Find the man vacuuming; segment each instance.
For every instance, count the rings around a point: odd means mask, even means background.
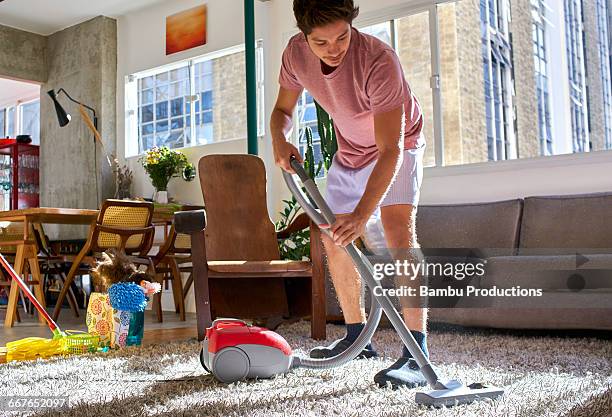
[[[411,249],[418,248],[415,221],[423,170],[422,164],[425,142],[422,132],[423,118],[420,105],[408,86],[399,59],[394,50],[385,43],[352,27],[352,23],[360,11],[351,0],[294,0],[293,7],[300,33],[292,37],[283,53],[279,80],[280,86],[278,97],[270,122],[275,161],[282,169],[291,172],[290,161],[291,155],[303,162],[298,149],[286,140],[292,125],[292,115],[301,93],[305,88],[333,119],[339,147],[327,176],[326,200],[337,218],[336,222],[329,226],[332,237],[322,234],[330,271],[346,323],[346,336],[327,347],[314,348],[310,353],[311,357],[319,358],[335,356],[352,344],[363,328],[365,321],[365,310],[361,302],[361,280],[350,258],[342,248],[363,235],[368,219],[379,210],[388,250],[395,259],[410,258]],[[394,364],[375,375],[375,382],[382,386],[425,386],[427,382],[409,351],[403,346],[403,354]],[[427,357],[426,309],[402,305],[404,321]],[[365,358],[378,356],[370,343],[359,356]]]

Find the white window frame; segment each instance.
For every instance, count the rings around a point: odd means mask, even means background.
[[[608,25],[609,4],[604,0],[596,0],[596,8],[598,39],[598,50],[600,61],[600,68],[602,84],[602,88],[604,119],[604,149],[612,149],[612,77],[610,65],[610,51],[609,36],[610,28]]]
[[[570,96],[570,109],[572,133],[573,152],[590,152],[588,113],[588,104],[583,36],[584,28],[582,12],[582,0],[564,0],[564,6],[566,29],[566,37],[568,68],[569,72],[568,77]],[[571,9],[573,14],[568,13]]]
[[[138,109],[140,104],[138,100],[138,80],[161,72],[168,71],[186,66],[189,68],[190,86],[190,96],[185,96],[186,99],[190,99],[190,128],[189,143],[184,146],[174,149],[180,149],[198,146],[203,146],[236,140],[243,140],[247,137],[229,139],[201,144],[194,143],[195,131],[195,100],[191,99],[195,96],[194,70],[196,64],[245,51],[245,45],[242,44],[222,49],[192,58],[185,59],[125,76],[125,95],[124,99],[125,111],[125,158],[133,158],[141,156],[144,152],[140,152],[139,145],[139,138]],[[256,65],[258,69],[257,80],[257,87],[258,103],[263,103],[264,75],[263,70],[263,41],[259,38],[256,42]],[[257,106],[258,116],[258,137],[265,136],[264,109],[263,104]]]
[[[514,124],[515,116],[513,100],[514,94],[514,82],[511,69],[505,63],[502,71],[502,64],[493,51],[493,38],[499,35],[509,44],[509,24],[510,20],[509,5],[507,0],[483,0],[487,22],[483,22],[481,17],[481,25],[486,25],[483,41],[483,71],[487,71],[491,87],[490,102],[483,104],[490,106],[492,114],[492,126],[487,125],[487,136],[486,136],[489,161],[495,161],[513,159],[518,158],[518,147]],[[497,115],[501,118],[502,123],[499,135],[498,130]],[[492,26],[490,19],[492,13],[494,22],[496,26]],[[479,3],[479,17],[482,13],[482,5]],[[497,91],[494,90],[494,80],[497,80]],[[493,134],[489,138],[489,128]],[[487,88],[486,81],[483,87]],[[485,56],[488,64],[484,62]],[[493,63],[495,58],[497,65]],[[493,3],[493,10],[490,9]]]
[[[532,15],[534,19],[532,26],[534,41],[533,45],[534,49],[534,65],[537,60],[535,67],[537,100],[538,110],[538,131],[540,146],[540,156],[549,156],[554,154],[554,137],[552,115],[551,111],[552,103],[551,93],[552,89],[550,77],[550,58],[548,36],[548,32],[554,28],[545,15],[550,9],[547,5],[546,0],[532,0]],[[545,67],[543,72],[539,69],[542,65]],[[540,56],[542,50],[544,56]]]

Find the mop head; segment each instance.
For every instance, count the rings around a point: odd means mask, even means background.
[[[503,394],[503,389],[491,386],[487,386],[480,383],[474,383],[467,386],[456,380],[451,380],[442,384],[438,383],[439,389],[421,392],[417,392],[415,396],[415,402],[418,404],[436,407],[448,407],[463,404],[471,403],[478,400],[489,399],[493,400]]]
[[[30,337],[7,343],[6,346],[6,362],[14,360],[34,360],[40,358],[48,358],[52,356],[59,355],[66,353],[66,346],[62,339],[58,338],[51,339],[36,337]]]

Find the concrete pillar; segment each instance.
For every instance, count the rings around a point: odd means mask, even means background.
[[[114,181],[112,171],[107,162],[104,153],[116,154],[116,22],[116,20],[101,16],[52,34],[48,38],[47,48],[48,78],[42,89],[41,110],[41,206],[57,207],[96,208],[104,199],[114,196]],[[104,141],[104,149],[98,144],[95,158],[93,135],[81,118],[78,105],[69,101],[62,93],[58,99],[72,117],[71,123],[61,129],[58,124],[52,101],[46,95],[47,90],[64,88],[73,98],[86,104],[95,109],[99,120],[98,127]]]

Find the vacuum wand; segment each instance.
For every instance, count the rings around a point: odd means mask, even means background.
[[[292,178],[286,178],[289,187],[300,204],[307,214],[315,216],[314,220],[320,225],[325,224],[331,225],[336,221],[335,216],[322,196],[313,179],[309,177],[303,167],[296,159],[292,157],[291,165],[301,181],[309,196],[320,210],[320,215],[317,210],[310,206],[299,188],[295,184]],[[397,330],[402,341],[412,354],[430,386],[434,387],[438,385],[439,378],[427,358],[423,353],[411,332],[407,329],[401,317],[387,296],[374,296],[379,303],[395,329]],[[351,243],[344,248],[352,259],[361,277],[365,282],[372,294],[379,285],[374,278],[374,272],[370,261]],[[329,229],[321,229],[325,233],[330,234]],[[284,172],[286,177],[291,175]]]
[[[432,390],[425,392],[416,392],[415,401],[420,404],[436,406],[447,406],[472,402],[479,399],[486,398],[494,399],[503,394],[503,390],[495,387],[491,387],[478,383],[467,386],[456,380],[442,381],[423,352],[410,331],[388,297],[375,291],[379,284],[374,277],[373,267],[369,260],[351,243],[344,248],[353,261],[362,279],[369,288],[374,301],[378,303],[387,316],[403,342],[414,358]],[[336,221],[335,216],[320,193],[313,179],[309,177],[303,167],[293,156],[290,162],[292,168],[300,179],[307,194],[306,196],[289,172],[283,171],[284,178],[290,190],[302,208],[317,225],[331,225]],[[325,233],[330,234],[329,229],[321,229]],[[311,204],[315,204],[316,208]]]

